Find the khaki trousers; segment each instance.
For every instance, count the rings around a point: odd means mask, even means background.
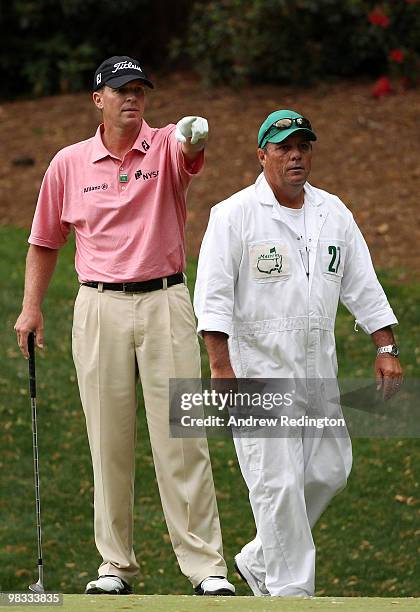
[[[169,378],[200,378],[200,356],[193,312],[187,287],[182,283],[169,288],[141,294],[128,294],[81,286],[75,303],[73,329],[73,356],[76,368],[81,399],[86,419],[94,476],[95,542],[104,562],[99,566],[99,575],[113,574],[131,583],[139,568],[133,549],[133,511],[137,400],[136,385],[139,374],[142,385],[148,426],[159,491],[170,537],[181,570],[195,586],[209,575],[226,576],[227,571],[223,556],[220,526],[207,443],[203,438],[170,438],[169,433]]]

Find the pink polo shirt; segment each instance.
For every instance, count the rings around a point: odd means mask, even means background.
[[[94,137],[62,149],[52,160],[43,180],[33,221],[29,243],[57,250],[64,245],[70,230],[74,228],[76,244],[75,267],[80,281],[125,282],[146,280],[170,275],[185,270],[185,256],[186,191],[193,176],[201,170],[204,162],[204,152],[189,166],[182,153],[181,145],[174,137],[175,125],[171,124],[163,128],[152,128],[143,120],[140,132],[131,150],[121,160],[112,155],[104,146],[101,135],[104,126],[99,126]]]

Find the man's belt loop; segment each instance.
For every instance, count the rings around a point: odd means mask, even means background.
[[[98,282],[98,292],[102,293],[103,291],[103,284],[102,282]]]
[[[167,290],[168,285],[167,278],[168,277],[164,277],[163,279],[162,277],[162,288],[163,290]]]

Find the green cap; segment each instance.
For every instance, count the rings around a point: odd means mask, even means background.
[[[295,119],[300,118],[305,119],[302,115],[290,110],[278,110],[271,113],[262,124],[258,133],[258,147],[263,148],[267,142],[279,143],[297,131],[305,132],[309,140],[316,140],[317,138],[311,127],[301,127],[294,122],[290,128],[284,129],[279,129],[273,125],[277,120],[288,118]]]

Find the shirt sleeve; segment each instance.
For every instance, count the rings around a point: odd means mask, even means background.
[[[61,217],[63,208],[64,187],[63,172],[60,167],[60,163],[56,157],[52,161],[44,176],[41,187],[36,207],[30,235],[28,242],[35,245],[46,247],[53,249],[59,249],[65,244],[71,228],[69,224],[62,221]]]
[[[240,262],[242,257],[242,243],[238,230],[234,229],[228,215],[216,206],[211,212],[209,223],[201,246],[197,271],[197,276],[194,295],[194,307],[198,322],[198,332],[207,331],[217,331],[231,336],[234,304],[234,288],[238,275]]]
[[[399,324],[388,301],[384,291],[377,278],[367,245],[360,230],[353,219],[349,230],[350,236],[348,242],[344,269],[340,293],[340,300],[353,315],[356,321],[366,333],[370,334],[384,327]]]

